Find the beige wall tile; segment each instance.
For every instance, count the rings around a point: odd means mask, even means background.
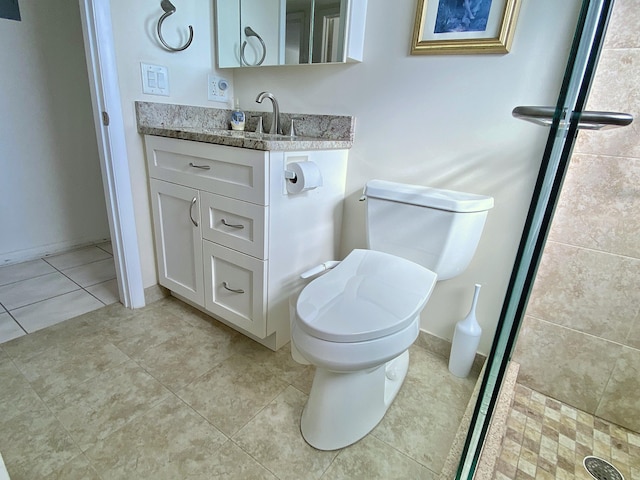
[[[640,404],[638,398],[638,392],[640,392],[640,350],[624,347],[610,378],[599,406],[596,411],[596,415],[636,432],[640,431]]]
[[[640,48],[640,36],[637,29],[629,26],[636,26],[640,25],[640,0],[616,0],[615,5],[608,29],[604,46],[604,48]]]
[[[540,320],[526,315],[520,334],[513,360],[520,364],[519,382],[537,391],[590,413],[595,412],[622,347],[614,343]]]
[[[621,50],[603,50],[597,69],[596,75],[587,106],[587,110],[604,111],[615,111],[629,113],[637,119],[640,112],[640,86],[637,79],[640,78],[640,49],[623,49]],[[637,120],[631,125],[624,128],[596,131],[581,131],[575,148],[576,152],[640,158],[640,128]],[[630,29],[637,37],[637,28]]]
[[[626,340],[640,304],[640,260],[570,246],[548,241],[538,273],[527,311],[529,315],[606,339],[622,343]]]
[[[553,221],[549,239],[554,241],[637,258],[640,258],[640,217],[637,213],[640,209],[640,159],[581,154],[573,154]]]

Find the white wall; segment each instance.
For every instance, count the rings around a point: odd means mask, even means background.
[[[276,67],[235,71],[235,89],[241,97],[251,98],[263,90],[270,90],[279,99],[281,111],[356,115],[356,140],[349,157],[342,254],[365,245],[364,206],[358,199],[366,180],[377,178],[492,195],[496,206],[490,213],[478,251],[469,269],[459,277],[438,284],[422,316],[421,328],[442,338],[451,339],[455,322],[465,315],[470,305],[475,282],[483,285],[477,313],[484,330],[480,350],[487,354],[495,330],[548,131],[510,117],[513,106],[525,104],[555,104],[581,1],[523,0],[511,54],[503,55],[409,56],[410,40],[415,13],[415,2],[382,2],[369,0],[366,26],[364,63],[352,65]]]
[[[364,183],[373,177],[493,195],[497,204],[490,213],[481,243],[473,263],[462,276],[438,285],[422,317],[422,328],[442,338],[451,338],[454,323],[465,314],[470,305],[474,282],[483,284],[478,313],[484,332],[480,350],[487,354],[497,322],[548,131],[510,117],[513,106],[524,104],[555,104],[580,1],[524,0],[512,50],[508,55],[416,56],[408,55],[416,2],[382,2],[370,0],[367,15],[364,63],[344,65],[268,67],[221,71],[233,84],[244,109],[267,109],[252,101],[262,89],[275,93],[284,112],[356,115],[356,141],[350,153],[343,230],[343,256],[353,248],[364,246],[364,206],[357,201]],[[136,131],[133,100],[140,100],[220,107],[206,100],[206,73],[215,68],[212,1],[184,0],[178,6],[178,13],[171,17],[176,29],[192,24],[196,33],[192,47],[181,53],[168,53],[160,47],[153,30],[161,10],[157,1],[137,2],[111,0],[118,65],[145,287],[156,283],[146,171],[141,138]],[[139,61],[169,66],[171,97],[155,97],[141,94]],[[173,42],[168,29],[165,37]]]
[[[101,179],[97,147],[93,123],[79,12],[77,0],[20,0],[21,22],[0,18],[0,159],[0,265],[34,258],[76,245],[87,243],[110,237]]]
[[[195,0],[174,1],[176,12],[163,23],[163,37],[169,45],[183,45],[188,37],[188,25],[193,25],[194,37],[191,47],[181,52],[169,52],[162,47],[156,35],[157,22],[162,13],[159,0],[148,1],[111,0],[111,10],[116,56],[134,204],[144,288],[157,284],[147,176],[142,136],[137,133],[134,105],[135,100],[226,108],[230,105],[207,101],[207,74],[215,70],[213,22],[213,6],[211,1]],[[170,85],[170,97],[142,94],[140,62],[167,66]],[[225,71],[224,75],[232,84],[234,71]]]

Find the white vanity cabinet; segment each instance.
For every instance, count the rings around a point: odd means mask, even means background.
[[[175,295],[274,350],[290,340],[288,298],[301,286],[300,273],[323,262],[338,258],[338,250],[347,159],[347,150],[306,151],[302,152],[262,151],[147,135],[145,139],[149,176],[159,283],[169,289]],[[287,163],[311,161],[318,165],[323,179],[323,186],[296,194],[287,193],[285,173]]]

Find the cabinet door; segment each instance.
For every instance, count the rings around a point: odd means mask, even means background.
[[[200,305],[204,305],[203,282],[201,225],[198,190],[152,179],[151,184],[152,203],[156,249],[156,259],[160,284],[180,295]]]
[[[205,285],[205,308],[211,312],[219,316],[259,338],[264,338],[266,334],[266,262],[205,240],[203,244]]]

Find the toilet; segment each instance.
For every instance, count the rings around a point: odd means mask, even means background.
[[[409,367],[409,348],[419,335],[420,315],[437,281],[455,277],[467,268],[476,250],[488,212],[493,206],[493,197],[371,179],[365,186],[367,249],[356,249],[334,267],[311,281],[298,295],[292,326],[292,350],[316,367],[313,383],[301,420],[301,432],[307,443],[320,450],[333,450],[345,447],[364,437],[380,422],[400,389]]]

